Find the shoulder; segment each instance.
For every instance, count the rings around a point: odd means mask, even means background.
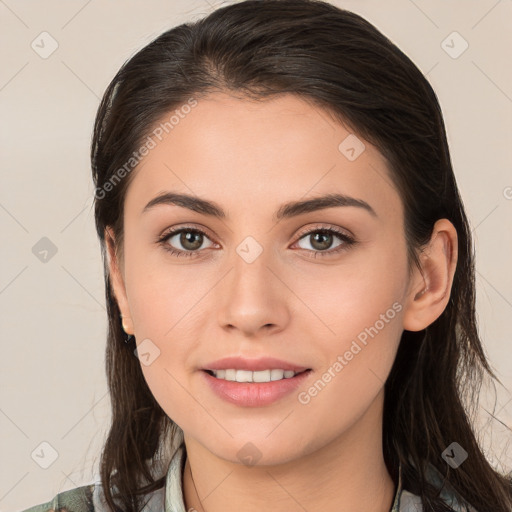
[[[424,512],[422,500],[420,497],[408,491],[404,490],[401,494],[399,505],[395,512]],[[460,500],[454,493],[443,491],[441,494],[441,498],[448,507],[451,512],[479,512],[469,504]]]
[[[475,508],[456,492],[449,482],[445,481],[441,474],[434,465],[429,464],[426,474],[427,480],[439,490],[439,495],[442,501],[448,506],[450,511],[455,512],[478,512]],[[422,499],[417,495],[404,488],[400,494],[399,505],[396,512],[424,512]]]
[[[33,506],[20,512],[111,512],[106,502],[103,488],[100,482],[95,483],[74,488],[57,494],[48,502]],[[144,495],[142,499],[143,504],[141,512],[161,512],[165,507],[165,488],[161,487]],[[120,507],[120,503],[117,503]]]
[[[91,484],[64,491],[57,494],[48,502],[36,505],[22,511],[20,512],[98,512],[93,503],[93,496],[94,490],[97,484]]]

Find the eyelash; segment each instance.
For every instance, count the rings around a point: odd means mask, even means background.
[[[313,252],[315,256],[309,256],[315,259],[318,255],[322,257],[329,256],[337,254],[349,249],[353,245],[357,243],[355,239],[334,227],[326,228],[315,228],[304,233],[299,237],[297,241],[301,240],[306,237],[314,233],[328,233],[333,234],[345,242],[333,250],[323,251],[303,249],[308,252]],[[195,227],[180,227],[182,228],[173,229],[164,233],[157,241],[164,249],[172,255],[178,257],[182,256],[187,257],[195,257],[201,251],[183,251],[175,249],[167,243],[168,239],[177,234],[185,232],[199,233],[208,238],[207,233],[200,229]]]

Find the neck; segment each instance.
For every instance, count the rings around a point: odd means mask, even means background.
[[[326,444],[306,455],[300,453],[294,458],[281,464],[249,466],[219,458],[195,440],[185,436],[187,455],[183,477],[183,491],[186,510],[194,510],[198,512],[223,512],[230,510],[280,512],[284,510],[294,511],[351,512],[355,510],[364,510],[368,512],[390,512],[395,494],[395,485],[384,462],[382,447],[382,421],[383,393],[377,398],[363,416],[348,429]]]

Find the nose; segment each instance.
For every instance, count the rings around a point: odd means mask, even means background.
[[[232,260],[233,264],[231,269],[221,282],[217,293],[219,325],[225,330],[238,331],[247,337],[257,337],[264,334],[276,333],[286,328],[290,320],[289,299],[292,294],[285,284],[286,280],[275,269],[270,267],[271,263],[269,255],[271,251],[263,251],[254,261],[250,262],[236,252]]]

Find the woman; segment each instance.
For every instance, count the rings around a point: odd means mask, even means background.
[[[434,91],[416,66],[380,32],[360,16],[316,0],[250,0],[220,8],[202,20],[173,28],[142,49],[121,68],[105,92],[96,119],[92,148],[96,224],[104,259],[108,311],[107,372],[114,417],[101,459],[101,484],[78,487],[30,510],[206,511],[363,510],[371,512],[452,511],[506,512],[512,507],[512,481],[491,468],[476,440],[471,420],[484,371],[496,379],[485,358],[475,322],[474,254],[467,219],[452,170],[442,114]]]

